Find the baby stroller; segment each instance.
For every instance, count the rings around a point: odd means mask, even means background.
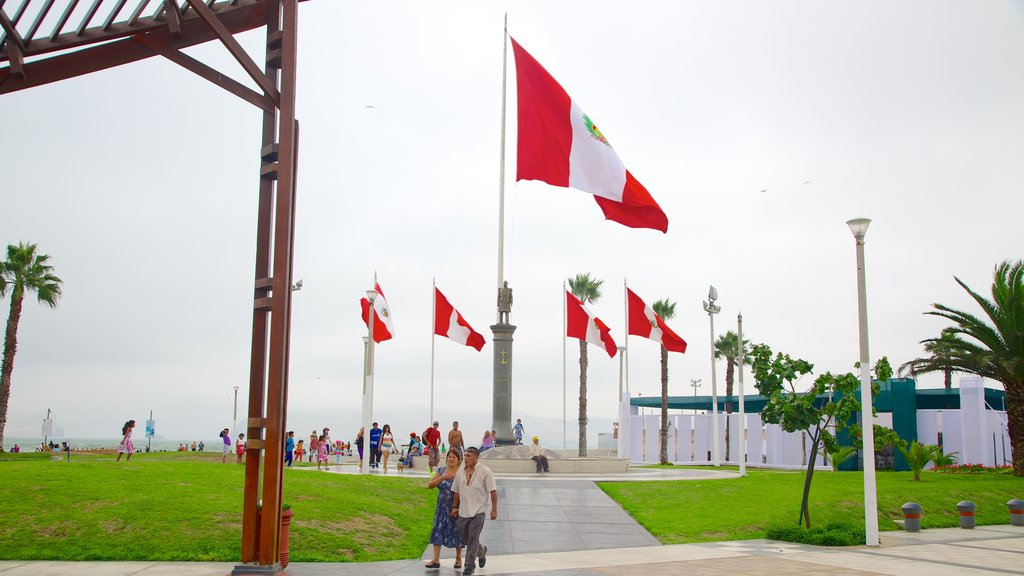
[[[398,461],[398,468],[400,471],[406,468],[414,468],[414,463],[413,454],[403,449],[400,457]]]

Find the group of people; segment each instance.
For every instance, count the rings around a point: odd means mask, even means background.
[[[205,450],[205,445],[203,441],[199,441],[198,444],[194,441],[191,443],[191,447],[184,443],[180,444],[177,450],[182,452],[190,450],[194,452],[198,451],[201,452]]]
[[[498,494],[493,472],[486,466],[478,462],[480,449],[474,446],[466,448],[454,447],[447,451],[445,466],[439,466],[428,484],[428,488],[438,490],[433,526],[429,540],[433,547],[433,557],[425,567],[429,570],[440,570],[440,547],[456,548],[455,569],[463,569],[462,575],[467,576],[474,574],[476,565],[485,567],[487,559],[487,547],[479,543],[486,516],[495,521],[498,513]],[[463,548],[465,548],[465,558],[463,563]]]

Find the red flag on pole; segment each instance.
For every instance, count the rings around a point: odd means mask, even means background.
[[[382,291],[378,283],[375,283],[375,289],[378,294],[374,301],[374,315],[373,338],[375,343],[379,343],[393,338],[394,332],[390,308]],[[365,297],[360,300],[362,311],[362,320],[369,328],[368,321],[369,300]]]
[[[628,314],[628,334],[640,336],[659,342],[669,351],[684,353],[687,347],[687,343],[670,329],[661,317],[656,314],[651,307],[647,305],[633,292],[627,288]]]
[[[516,61],[518,120],[517,180],[539,180],[558,187],[569,187],[592,194],[607,219],[635,228],[648,228],[667,232],[667,216],[643,185],[627,170],[605,136],[550,74],[514,40],[510,38]]]
[[[567,290],[566,292],[567,332],[567,337],[576,338],[603,347],[611,358],[617,354],[617,347],[611,335],[609,327],[588,309],[577,297]]]
[[[459,312],[452,306],[444,295],[435,287],[435,322],[434,331],[436,335],[444,336],[458,343],[475,348],[477,351],[481,351],[485,343],[484,337],[472,329]]]

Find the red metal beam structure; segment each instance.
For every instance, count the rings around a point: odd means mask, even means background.
[[[255,275],[242,534],[241,563],[232,574],[262,574],[279,572],[278,553],[283,472],[283,444],[286,419],[298,124],[295,118],[297,0],[183,0],[111,0],[105,7],[102,0],[79,4],[79,0],[23,0],[12,10],[7,0],[0,0],[0,67],[0,95],[86,74],[160,55],[263,110]],[[251,89],[187,55],[180,49],[219,39],[259,89]],[[266,25],[266,56],[262,71],[232,35]],[[50,33],[37,36],[45,22]],[[134,7],[126,16],[125,5],[130,1]]]

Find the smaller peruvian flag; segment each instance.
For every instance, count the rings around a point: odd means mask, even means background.
[[[444,336],[458,343],[475,348],[477,351],[481,351],[485,343],[484,337],[472,329],[457,310],[452,306],[444,295],[435,287],[435,322],[434,331],[436,335]]]
[[[661,317],[660,317],[633,292],[627,288],[628,320],[628,335],[641,336],[659,342],[669,351],[684,353],[687,347],[687,343],[670,329]]]
[[[383,293],[379,284],[375,283],[375,289],[378,294],[374,301],[374,316],[373,339],[376,344],[393,338],[394,332],[390,308]],[[368,319],[369,301],[365,297],[360,300],[362,311],[362,321],[368,326]]]
[[[567,326],[567,336],[585,341],[603,347],[611,358],[617,354],[617,347],[611,335],[609,327],[592,313],[577,297],[567,290],[566,294]]]

